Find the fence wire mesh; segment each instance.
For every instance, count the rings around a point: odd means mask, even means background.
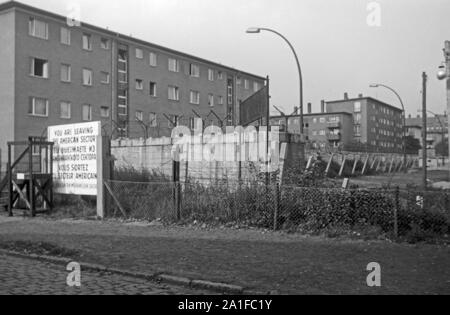
[[[124,216],[128,218],[153,221],[158,219],[170,223],[178,223],[195,222],[228,226],[242,226],[310,233],[318,233],[338,231],[368,233],[379,236],[402,237],[418,241],[429,238],[449,239],[450,230],[450,193],[444,192],[391,189],[345,189],[266,185],[256,182],[236,182],[222,181],[207,184],[160,182],[143,183],[116,181],[109,181],[110,186],[118,203],[112,202],[110,216]]]

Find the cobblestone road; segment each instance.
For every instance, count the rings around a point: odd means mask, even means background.
[[[8,256],[0,255],[0,295],[7,295],[11,294],[18,295],[106,295],[167,295],[178,294],[185,295],[206,293],[182,287],[171,286],[119,275],[81,270],[81,282],[82,286],[79,288],[71,288],[67,286],[66,279],[69,274],[62,265],[56,265],[35,260],[30,260]]]

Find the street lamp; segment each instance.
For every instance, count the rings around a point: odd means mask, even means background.
[[[266,31],[271,32],[279,36],[280,37],[288,44],[292,51],[294,55],[297,65],[299,74],[300,94],[300,129],[302,137],[304,136],[304,128],[303,123],[304,125],[303,106],[303,79],[302,74],[301,67],[298,56],[293,46],[288,40],[287,38],[278,32],[274,30],[267,28],[256,27],[252,27],[245,31],[249,34],[256,34],[261,32],[262,31]]]
[[[395,94],[399,100],[402,107],[403,113],[403,126],[402,130],[403,136],[402,144],[403,150],[402,148],[403,154],[403,159],[405,167],[405,173],[407,172],[407,168],[406,166],[407,162],[406,143],[406,113],[403,101],[399,94],[392,88],[386,85],[380,84],[373,84],[369,86],[372,88],[377,88],[381,87],[385,88],[389,90]]]

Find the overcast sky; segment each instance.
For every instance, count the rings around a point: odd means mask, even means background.
[[[157,0],[20,0],[22,2],[64,15],[68,12],[71,2],[81,6],[81,20],[90,23],[152,42],[263,76],[270,75],[272,104],[291,112],[298,102],[298,77],[295,62],[289,49],[281,39],[270,33],[251,35],[244,33],[248,27],[257,26],[273,28],[284,34],[292,43],[299,55],[303,70],[305,104],[312,101],[315,112],[320,109],[320,99],[331,100],[342,99],[345,91],[353,98],[361,92],[397,106],[401,106],[391,92],[369,89],[369,83],[374,82],[387,84],[396,89],[404,99],[408,113],[415,115],[421,106],[421,77],[423,70],[429,74],[428,95],[429,108],[433,111],[442,113],[446,108],[446,97],[444,83],[436,79],[437,68],[443,60],[444,40],[450,40],[450,0],[378,0],[381,10],[381,27],[368,26],[367,16],[375,11],[368,11],[367,4],[376,1],[365,0]]]

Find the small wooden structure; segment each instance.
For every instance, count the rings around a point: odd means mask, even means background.
[[[8,161],[6,177],[2,184],[7,186],[8,194],[7,208],[11,217],[14,209],[29,211],[33,217],[38,213],[49,211],[53,208],[53,143],[45,141],[41,138],[30,137],[28,141],[16,142],[8,142]],[[12,159],[13,152],[17,153],[21,152],[15,160]],[[25,148],[21,151],[20,146]]]

